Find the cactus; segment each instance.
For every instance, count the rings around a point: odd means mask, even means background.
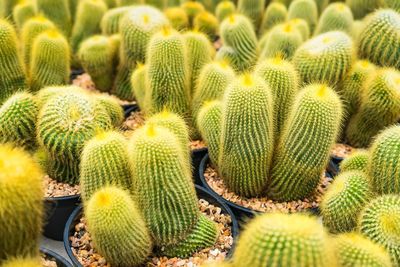
[[[35,92],[46,86],[59,85],[64,85],[69,83],[70,77],[70,50],[68,42],[62,34],[55,30],[49,30],[37,36],[33,44],[30,63],[30,77],[29,81],[31,90]]]
[[[345,267],[361,266],[376,267],[392,267],[391,259],[388,253],[384,248],[368,239],[357,233],[347,233],[336,236],[334,240],[335,251],[337,252],[337,256],[340,266]]]
[[[247,16],[252,22],[255,29],[258,29],[261,23],[264,10],[266,4],[266,0],[238,0],[237,9],[238,13]]]
[[[371,184],[374,191],[379,194],[400,194],[400,126],[393,126],[386,129],[376,137],[370,149],[370,160],[368,166],[368,172],[371,180]]]
[[[166,17],[158,10],[149,6],[140,6],[130,9],[129,11],[122,19],[120,23],[121,43],[120,60],[120,64],[118,68],[118,74],[116,78],[114,92],[119,98],[127,100],[133,100],[132,87],[131,89],[130,79],[137,62],[144,63],[146,58],[146,52],[151,36],[169,23]]]
[[[264,79],[271,89],[274,100],[274,121],[275,125],[274,136],[277,142],[288,116],[289,110],[293,103],[297,92],[299,88],[299,83],[298,74],[291,63],[278,57],[274,58],[270,58],[260,62],[255,68],[255,73]]]
[[[64,92],[74,92],[81,93],[85,94],[88,91],[77,86],[53,86],[49,87],[46,87],[37,92],[35,97],[39,112],[42,108],[50,98]]]
[[[266,9],[265,9],[263,17],[262,22],[259,29],[259,35],[263,34],[276,25],[285,22],[287,19],[288,13],[287,9],[285,5],[281,3],[270,3]]]
[[[69,9],[71,17],[71,21],[74,22],[75,20],[77,7],[78,5],[78,1],[80,0],[67,0],[68,2]]]
[[[165,10],[164,13],[170,22],[172,27],[178,31],[186,30],[189,26],[189,18],[184,9],[180,7],[170,7]]]
[[[285,266],[308,267],[337,266],[334,255],[334,251],[329,248],[329,241],[328,236],[323,227],[315,218],[302,214],[293,214],[272,213],[262,215],[256,218],[249,223],[246,229],[239,238],[238,243],[233,256],[233,266],[250,266],[254,267],[277,266]]]
[[[164,9],[167,5],[168,0],[146,0],[145,3],[156,8],[162,11],[164,10]]]
[[[289,7],[290,3],[294,0],[272,0],[271,3],[277,3],[275,2],[280,3],[281,3],[285,5],[287,7]]]
[[[378,134],[379,131],[392,124],[397,122],[400,117],[400,72],[394,69],[388,69],[384,68],[377,71],[366,83],[363,89],[360,107],[358,111],[350,120],[346,132],[346,136],[350,144],[356,147],[367,147],[370,143],[373,137]]]
[[[119,102],[117,98],[113,96],[105,94],[98,94],[100,95],[95,95],[96,98],[99,102],[104,108],[109,115],[111,122],[114,127],[120,127],[124,120],[124,111]]]
[[[129,11],[129,7],[117,7],[119,8],[114,8],[107,11],[102,18],[100,23],[101,31],[103,35],[112,35],[118,33],[119,33],[120,27],[120,22],[125,14]]]
[[[354,152],[340,163],[340,170],[341,172],[345,172],[353,170],[358,170],[367,173],[367,167],[369,159],[369,152],[365,150],[359,150],[355,152]]]
[[[205,9],[203,5],[199,2],[193,1],[186,1],[188,2],[184,2],[181,6],[185,11],[188,16],[190,25],[193,25],[193,21],[196,16],[200,13],[205,11]]]
[[[18,29],[21,30],[25,22],[31,18],[35,16],[36,12],[35,7],[33,2],[28,0],[22,0],[22,1],[15,6],[14,5],[13,12],[13,19]]]
[[[383,1],[385,0],[346,0],[345,2],[351,9],[355,19],[359,19],[358,20],[363,18],[368,14],[383,6]]]
[[[203,139],[207,144],[210,161],[214,164],[218,164],[218,159],[220,146],[221,128],[222,108],[222,104],[219,100],[215,100],[210,102],[205,102],[201,108],[198,113],[197,120],[197,126],[200,132]]]
[[[269,86],[265,83],[263,79],[255,75],[246,74],[234,80],[227,88],[223,100],[220,149],[218,167],[220,174],[228,188],[237,194],[248,197],[260,196],[264,192],[268,179],[268,174],[272,156],[274,136],[273,135],[274,128],[273,121],[273,101]]]
[[[131,84],[136,101],[141,110],[145,113],[147,113],[148,109],[146,106],[146,101],[145,103],[146,95],[146,78],[147,68],[146,66],[142,64],[138,64],[136,68],[133,72],[131,78]]]
[[[22,60],[19,55],[18,51],[17,42],[17,38],[16,33],[12,25],[7,21],[3,19],[0,19],[0,56],[1,60],[0,69],[1,76],[0,83],[0,105],[5,101],[12,95],[18,91],[26,90],[26,79],[23,66]]]
[[[78,58],[82,65],[85,72],[89,74],[97,89],[103,92],[110,92],[114,81],[113,76],[115,72],[114,67],[113,61],[114,51],[109,39],[105,36],[96,35],[89,38],[82,42],[78,54]]]
[[[206,34],[211,41],[212,41],[216,40],[218,31],[219,24],[218,20],[212,13],[205,11],[200,13],[194,18],[193,25],[194,28]]]
[[[310,36],[310,29],[307,22],[303,19],[297,18],[287,21],[291,24],[301,33],[303,40],[304,41],[308,40]]]
[[[226,18],[232,15],[236,12],[236,7],[234,3],[232,1],[228,0],[224,0],[220,2],[217,4],[215,12],[217,18],[219,22],[221,22]]]
[[[212,45],[205,35],[199,32],[195,31],[189,31],[183,35],[185,42],[187,50],[187,56],[189,69],[190,83],[190,92],[191,96],[195,91],[198,77],[204,65],[205,65],[211,61],[214,55],[214,49]]]
[[[397,11],[398,12],[400,12],[400,2],[399,2],[396,0],[384,0],[386,6]]]
[[[151,252],[152,244],[149,233],[142,215],[136,204],[130,197],[128,193],[116,187],[105,187],[96,192],[90,199],[85,209],[85,214],[87,218],[88,227],[95,247],[108,262],[114,266],[121,266],[125,267],[132,266],[139,266],[144,263]]]
[[[54,23],[57,27],[66,37],[70,36],[72,25],[72,20],[71,13],[69,9],[69,4],[68,0],[56,0],[58,1],[50,0],[36,0],[36,9],[38,13],[43,15]]]
[[[17,146],[25,146],[28,148],[32,147],[35,143],[36,133],[36,120],[39,112],[38,107],[34,98],[30,93],[17,93],[10,97],[0,108],[0,143],[12,142]]]
[[[396,195],[385,195],[377,198],[370,202],[362,211],[359,220],[359,229],[361,233],[374,242],[381,245],[386,248],[390,255],[394,266],[399,266],[400,264],[400,196]]]
[[[361,58],[366,58],[373,63],[382,66],[388,66],[400,69],[400,51],[398,48],[400,45],[400,14],[391,9],[386,9],[382,10],[378,10],[365,21],[364,27],[360,34],[358,48],[358,53]]]
[[[296,18],[303,19],[307,22],[311,32],[313,32],[316,25],[317,25],[318,19],[318,8],[316,2],[313,0],[293,0],[290,5],[288,11],[288,19],[294,19]]]
[[[41,146],[45,148],[49,155],[49,169],[47,170],[49,175],[60,182],[71,184],[77,184],[79,181],[79,166],[81,153],[85,142],[93,137],[99,131],[111,128],[111,120],[105,109],[89,96],[74,90],[73,92],[61,92],[52,97],[51,96],[40,111],[37,126],[37,138]]]
[[[143,0],[116,0],[117,6],[119,7],[126,6],[137,5],[144,4],[145,1]]]
[[[350,37],[344,33],[339,31],[335,31],[319,35],[311,39],[298,48],[293,58],[293,62],[297,69],[303,82],[306,83],[316,82],[321,83],[327,83],[332,86],[334,86],[343,79],[350,69],[353,62],[353,56],[354,52],[353,47],[353,43]]]
[[[109,40],[113,56],[112,55],[113,61],[114,75],[116,75],[120,61],[120,51],[121,35],[119,34],[114,34],[110,36],[109,35]]]
[[[1,266],[4,267],[42,267],[41,261],[40,258],[36,257],[23,258],[19,257],[16,258],[8,259],[8,260],[4,262]]]
[[[323,12],[327,7],[330,2],[333,2],[329,0],[314,0],[317,6],[318,10],[318,14],[322,14]]]
[[[268,38],[266,42],[265,46],[261,53],[261,58],[275,57],[280,55],[284,58],[290,60],[293,56],[298,47],[303,43],[303,38],[300,32],[290,23],[285,23],[275,26],[268,34]]]
[[[353,15],[351,10],[348,6],[343,3],[332,3],[322,13],[318,23],[315,31],[315,35],[331,31],[343,31],[347,33],[347,34],[351,34],[354,18],[353,20]]]
[[[27,152],[19,148],[13,147],[9,144],[2,144],[0,147],[0,209],[1,216],[0,225],[1,232],[0,245],[0,264],[7,258],[36,256],[38,253],[38,246],[41,236],[43,209],[43,173],[38,165]]]
[[[242,15],[231,15],[222,22],[220,26],[220,32],[223,45],[232,49],[232,53],[228,53],[226,59],[231,63],[235,70],[242,72],[251,69],[254,65],[256,63],[258,51],[257,50],[257,38],[253,27],[249,19]]]
[[[275,150],[275,155],[268,192],[269,197],[278,201],[286,201],[302,199],[309,196],[315,191],[327,164],[329,160],[330,150],[335,143],[338,136],[342,118],[342,105],[338,95],[330,88],[325,85],[317,84],[312,84],[307,86],[302,90],[297,95],[290,111],[277,146]],[[310,131],[312,131],[313,138],[308,138]]]
[[[371,200],[373,195],[369,185],[368,176],[360,171],[347,171],[349,172],[344,172],[337,176],[323,197],[320,207],[321,209],[323,224],[333,233],[338,233],[349,232],[355,229],[357,225],[357,219],[362,208]]]
[[[116,1],[117,0],[104,0],[104,2],[107,6],[108,10],[109,9],[115,8],[117,4]]]
[[[18,0],[3,0],[1,1],[0,2],[0,17],[5,18],[11,15],[12,13],[13,7],[17,4]]]
[[[211,245],[215,242],[216,234],[215,227],[211,228],[206,218],[202,219],[197,207],[197,201],[194,186],[191,180],[190,167],[190,161],[181,148],[180,142],[176,135],[166,128],[150,123],[135,131],[131,139],[129,149],[131,160],[134,181],[141,186],[133,186],[138,197],[141,210],[143,210],[146,221],[156,246],[160,247],[167,246],[171,251],[166,253],[170,256],[180,256],[187,257],[197,250]],[[175,245],[175,249],[171,246]]]

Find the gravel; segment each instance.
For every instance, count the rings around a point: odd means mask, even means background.
[[[345,144],[339,143],[335,145],[331,152],[331,155],[342,158],[345,158],[349,156],[352,152],[356,150],[355,148],[351,147],[352,146]]]
[[[71,185],[64,183],[59,182],[51,178],[47,175],[44,178],[45,198],[52,197],[60,197],[71,196],[80,194],[80,190],[79,185]]]

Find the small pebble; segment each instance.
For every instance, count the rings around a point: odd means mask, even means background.
[[[59,182],[51,178],[47,175],[44,178],[45,197],[58,197],[71,196],[75,195],[80,194],[80,189],[79,185],[71,185],[64,183]]]
[[[342,158],[346,158],[347,157],[356,149],[346,144],[339,143],[335,145],[331,152],[331,155]]]

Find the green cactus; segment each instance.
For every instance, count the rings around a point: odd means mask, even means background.
[[[114,77],[117,73],[118,68],[120,61],[120,53],[121,35],[119,34],[114,34],[110,36],[109,37],[109,41],[110,43],[113,56],[112,55],[113,59]]]
[[[317,6],[318,10],[318,14],[322,14],[323,12],[327,7],[330,2],[333,2],[329,0],[314,0]],[[342,1],[343,0],[336,0],[338,1]],[[335,1],[337,1],[335,0],[333,0]]]
[[[303,40],[303,41],[307,41],[309,39],[310,35],[310,29],[307,22],[304,19],[296,18],[288,21],[288,23],[292,24],[296,29],[298,29],[302,36]]]
[[[88,226],[95,247],[108,262],[114,266],[120,266],[124,267],[133,266],[140,266],[144,263],[151,252],[152,246],[152,242],[149,233],[142,215],[136,204],[131,198],[128,193],[116,187],[111,186],[102,188],[91,197],[85,209]]]
[[[141,186],[134,186],[134,190],[138,197],[139,203],[156,246],[161,247],[167,246],[171,250],[167,252],[169,256],[178,256],[187,257],[197,250],[210,246],[215,242],[216,234],[215,227],[211,228],[207,219],[202,219],[197,207],[197,200],[190,172],[190,161],[181,148],[180,142],[176,135],[166,128],[150,123],[135,131],[131,139],[129,148],[134,182]],[[175,250],[170,246],[175,245]]]
[[[172,27],[178,31],[186,30],[189,26],[189,18],[184,9],[180,7],[170,7],[165,10],[164,13],[170,22]]]
[[[105,4],[106,4],[108,9],[110,9],[115,8],[117,4],[116,1],[117,0],[103,0]]]
[[[321,83],[326,83],[333,87],[338,84],[346,75],[350,69],[353,62],[354,51],[352,39],[344,33],[339,31],[334,31],[319,35],[309,40],[299,47],[293,58],[293,62],[303,82],[306,83],[316,82]]]
[[[277,25],[273,28],[271,30],[268,34],[268,38],[266,42],[265,46],[261,53],[261,58],[266,58],[278,56],[281,56],[286,59],[290,60],[293,56],[298,47],[303,43],[303,38],[300,32],[290,23],[286,23]]]
[[[285,5],[281,3],[272,3],[267,6],[267,7],[264,12],[263,18],[259,30],[259,35],[263,34],[272,28],[276,25],[285,22],[287,19],[288,13],[287,9]]]
[[[66,37],[70,36],[72,25],[72,20],[71,13],[69,9],[69,0],[56,0],[58,1],[50,0],[36,0],[36,9],[38,13],[43,15],[54,23],[57,27]]]
[[[130,7],[117,7],[119,8],[114,8],[107,11],[102,18],[100,23],[101,31],[103,35],[112,35],[118,33],[119,33],[120,27],[120,22],[125,14],[129,11]]]
[[[250,266],[254,267],[277,266],[285,266],[308,267],[337,266],[333,250],[329,248],[329,238],[323,227],[315,218],[302,214],[267,213],[256,218],[249,223],[246,229],[239,238],[238,243],[233,256],[233,266]]]
[[[313,32],[317,24],[318,20],[318,7],[315,1],[313,0],[293,0],[290,5],[288,11],[288,19],[293,19],[297,18],[304,19],[308,24],[310,31]]]
[[[351,37],[355,40],[359,40],[358,39],[364,27],[364,20],[354,20],[352,29],[351,33]]]
[[[117,127],[121,126],[124,120],[124,111],[119,102],[117,98],[113,96],[105,94],[97,94],[99,95],[95,95],[97,101],[103,106],[110,117],[112,125],[115,127]]]
[[[232,64],[233,68],[241,72],[248,70],[252,68],[256,62],[258,53],[257,48],[257,38],[253,26],[248,18],[242,15],[231,15],[222,22],[220,26],[220,31],[222,42],[225,47],[229,47],[232,51],[219,58],[226,58],[227,61]],[[224,52],[218,52],[219,54],[225,52],[222,50]]]
[[[299,88],[299,82],[298,75],[293,65],[289,62],[278,57],[274,58],[270,58],[260,62],[255,68],[255,73],[264,79],[271,89],[274,100],[274,122],[275,126],[274,135],[276,141],[278,140],[288,116],[289,110],[293,103],[297,92]]]
[[[83,93],[84,94],[88,91],[77,86],[52,86],[50,87],[46,87],[37,92],[35,98],[36,98],[36,102],[38,106],[38,108],[39,112],[42,108],[50,98],[59,94],[60,93],[68,92],[72,92]]]
[[[388,66],[400,69],[400,51],[398,48],[400,45],[400,14],[390,9],[385,9],[383,10],[378,10],[365,21],[365,25],[359,36],[358,53],[361,58],[366,58],[373,63],[382,66]]]
[[[217,18],[219,22],[221,22],[226,18],[232,15],[236,12],[236,7],[234,3],[232,1],[228,0],[224,0],[220,2],[217,4],[215,12]]]
[[[289,7],[290,3],[294,0],[272,0],[271,3],[281,3],[285,5],[287,7]]]
[[[146,4],[154,7],[160,10],[161,11],[163,11],[165,7],[166,7],[168,3],[166,3],[170,0],[145,0]]]
[[[351,9],[355,19],[361,19],[363,18],[370,13],[383,6],[384,0],[345,0],[345,2]]]
[[[34,257],[24,258],[18,257],[16,258],[8,259],[0,266],[5,267],[42,267],[41,261],[39,257]]]
[[[89,96],[76,91],[70,92],[61,92],[52,97],[50,97],[40,111],[37,126],[37,138],[41,146],[45,148],[49,155],[49,165],[48,174],[53,178],[61,182],[71,184],[75,184],[79,183],[79,166],[81,153],[86,141],[92,138],[98,131],[107,130],[111,127],[111,118],[102,105],[98,105],[98,101],[92,100]]]
[[[4,144],[0,146],[0,211],[1,215],[0,226],[1,231],[0,246],[0,264],[8,258],[36,256],[38,253],[38,246],[41,236],[43,209],[43,174],[38,164],[33,160],[29,154],[22,149],[14,147],[9,144]]]
[[[0,17],[5,18],[11,15],[12,13],[13,7],[18,4],[18,0],[3,0],[1,1],[0,2]]]
[[[362,93],[360,108],[350,119],[346,132],[346,136],[350,144],[356,147],[367,147],[370,143],[373,137],[378,134],[380,130],[392,124],[397,122],[400,117],[400,72],[394,69],[383,68],[374,73],[372,77],[370,77],[366,83]]]
[[[280,137],[279,142],[275,150],[275,155],[274,162],[271,173],[271,179],[267,193],[273,200],[282,201],[299,200],[310,196],[316,189],[327,164],[329,160],[330,150],[335,143],[338,136],[342,119],[342,105],[339,96],[329,87],[325,85],[316,84],[312,84],[307,86],[297,94]],[[313,138],[308,138],[311,131]]]
[[[55,30],[49,30],[37,36],[34,41],[32,48],[30,64],[30,78],[29,80],[31,91],[36,92],[42,88],[47,86],[68,84],[70,79],[70,48],[67,40],[62,34]]]
[[[144,4],[145,1],[143,0],[116,0],[117,6],[119,7],[126,6],[137,5]]]
[[[23,146],[30,148],[34,146],[36,137],[36,120],[39,112],[38,107],[34,98],[30,93],[17,93],[10,97],[0,108],[0,143],[12,142],[17,146]]]
[[[367,169],[369,158],[370,156],[368,151],[364,150],[358,150],[354,152],[340,163],[340,170],[341,172],[345,172],[355,170],[363,171],[363,172],[367,173]]]
[[[130,79],[137,62],[144,63],[146,58],[146,52],[151,36],[165,26],[169,24],[168,20],[163,13],[153,7],[147,6],[140,6],[130,9],[129,12],[121,19],[120,26],[121,39],[120,64],[118,68],[118,74],[116,78],[114,92],[119,98],[126,100],[133,100],[132,87],[131,89]]]
[[[237,9],[238,13],[248,17],[252,22],[255,29],[258,29],[261,23],[264,10],[266,4],[266,0],[238,0],[237,3]]]
[[[370,160],[368,166],[368,172],[371,180],[371,184],[374,191],[379,194],[400,194],[400,126],[393,126],[386,129],[376,137],[370,149]]]
[[[396,0],[384,0],[386,6],[397,11],[398,12],[400,12],[400,2],[399,2]]]
[[[374,242],[381,245],[386,248],[390,255],[394,266],[400,266],[400,195],[385,195],[377,198],[370,202],[363,210],[359,219],[359,229],[361,233]]]
[[[133,89],[133,93],[135,97],[137,103],[140,108],[140,110],[144,112],[146,114],[148,111],[145,100],[146,98],[146,80],[147,66],[142,64],[138,64],[136,68],[133,72],[131,78],[131,85]]]
[[[78,5],[78,1],[80,0],[67,0],[68,2],[69,9],[71,17],[71,21],[74,22],[75,20],[77,7]]]
[[[0,105],[6,101],[10,96],[17,92],[22,90],[27,89],[26,82],[26,78],[23,66],[22,60],[19,55],[18,51],[17,40],[17,36],[15,30],[11,24],[7,21],[3,19],[0,19],[0,56],[1,60],[0,69],[1,76],[0,83]]]
[[[18,29],[21,30],[25,22],[36,15],[36,12],[35,7],[33,2],[28,0],[21,0],[13,9],[13,20],[15,23]]]
[[[194,18],[193,24],[193,28],[198,30],[206,34],[211,41],[212,41],[216,40],[218,32],[219,24],[218,20],[212,13],[205,11],[200,13]]]
[[[246,74],[234,80],[227,88],[223,100],[220,149],[218,167],[220,174],[228,188],[237,194],[248,197],[253,197],[262,195],[267,185],[269,168],[271,163],[274,141],[273,106],[273,102],[271,90],[264,80],[256,75]]]
[[[82,42],[78,53],[78,57],[86,73],[88,73],[95,85],[96,89],[103,92],[110,92],[112,88],[114,80],[113,74],[115,73],[113,61],[114,51],[109,39],[106,36],[96,35],[89,38]]]
[[[221,128],[222,110],[222,104],[219,100],[215,100],[210,102],[205,102],[201,108],[198,113],[197,120],[197,126],[203,139],[207,145],[210,161],[214,164],[218,164],[218,159],[220,147]]]
[[[349,232],[355,229],[357,225],[357,219],[362,208],[371,200],[373,195],[369,185],[368,176],[364,173],[360,171],[346,171],[337,176],[323,197],[320,207],[324,225],[333,233],[338,233]]]
[[[193,25],[193,21],[196,16],[200,13],[205,11],[205,9],[203,5],[199,2],[193,1],[188,1],[183,3],[182,2],[181,6],[185,11],[188,16],[190,25]]]
[[[368,239],[357,233],[346,233],[336,236],[334,239],[334,244],[340,266],[345,267],[361,266],[376,267],[392,267],[391,259],[388,253],[384,248]]]
[[[322,13],[318,23],[315,31],[315,35],[331,31],[343,31],[351,35],[352,30],[353,22],[354,21],[352,11],[348,6],[343,3],[332,3]]]

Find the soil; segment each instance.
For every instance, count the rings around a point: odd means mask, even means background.
[[[354,150],[356,150],[355,148],[351,147],[352,146],[345,144],[339,143],[335,145],[331,152],[331,155],[341,158],[345,158],[349,156]]]
[[[71,196],[80,194],[80,190],[79,185],[77,185],[73,186],[65,183],[61,183],[51,178],[47,175],[44,177],[45,195],[46,198],[51,197],[60,197]]]

